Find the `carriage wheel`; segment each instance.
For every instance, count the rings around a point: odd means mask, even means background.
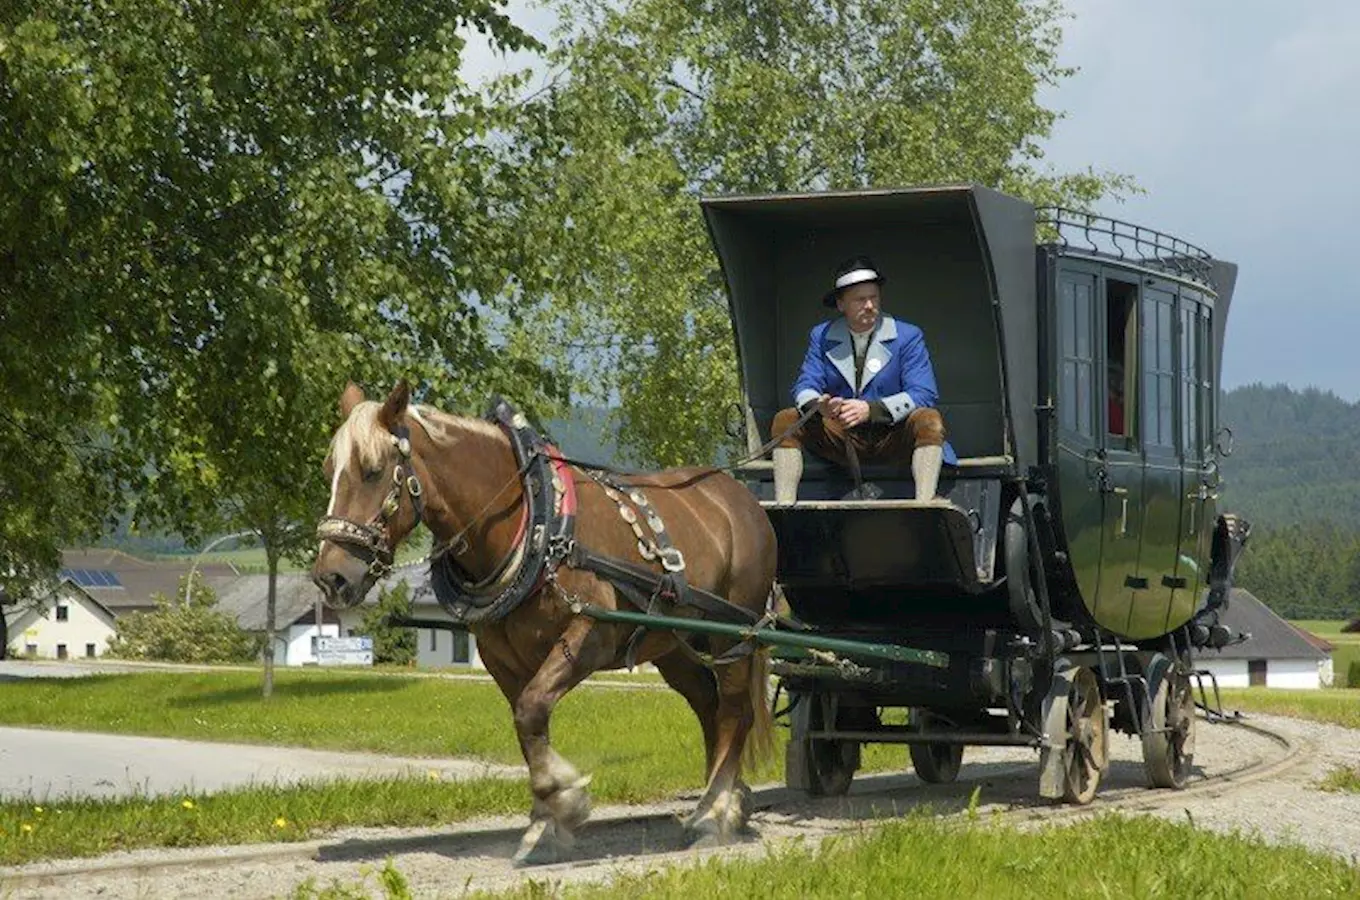
[[[922,781],[932,784],[952,783],[956,780],[961,766],[964,747],[960,745],[930,744],[910,744],[909,751],[913,768]]]
[[[786,784],[802,785],[810,796],[839,796],[846,793],[860,764],[860,746],[858,742],[843,740],[814,740],[802,738],[796,753],[791,740],[790,752],[786,753]],[[802,697],[794,711],[794,717],[806,717],[803,723],[795,723],[795,732],[823,730],[830,699],[820,694],[807,694]]]
[[[1144,767],[1151,787],[1178,789],[1185,787],[1192,766],[1195,731],[1195,701],[1189,677],[1169,670],[1161,680],[1153,697],[1145,732],[1142,737]]]
[[[964,749],[963,745],[933,744],[914,744],[908,744],[911,763],[918,777],[926,783],[935,784],[951,783],[956,780],[960,769]],[[928,713],[922,712],[922,731],[929,731],[934,720]]]
[[[1083,805],[1089,803],[1095,796],[1102,772],[1107,765],[1107,716],[1097,679],[1089,668],[1079,669],[1072,681],[1067,704],[1067,738],[1063,753],[1064,778],[1063,782],[1064,798],[1067,802]]]

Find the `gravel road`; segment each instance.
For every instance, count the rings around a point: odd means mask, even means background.
[[[79,898],[206,897],[269,898],[286,896],[306,878],[323,887],[335,880],[350,886],[367,877],[377,896],[374,872],[390,856],[420,898],[462,896],[467,889],[506,887],[525,877],[562,882],[605,879],[615,872],[697,861],[716,854],[759,854],[790,839],[815,840],[926,804],[943,813],[964,809],[974,789],[981,785],[981,809],[1022,823],[1062,820],[1113,809],[1130,809],[1184,820],[1188,813],[1198,826],[1255,832],[1273,840],[1299,843],[1354,859],[1360,851],[1360,795],[1322,793],[1316,785],[1336,765],[1360,765],[1360,732],[1284,718],[1258,717],[1250,722],[1287,740],[1288,747],[1267,735],[1227,725],[1201,726],[1197,747],[1195,780],[1186,792],[1146,790],[1138,743],[1119,734],[1111,738],[1111,768],[1095,802],[1081,811],[1038,802],[1036,754],[1026,750],[969,748],[958,784],[925,786],[910,774],[858,778],[848,797],[813,800],[777,787],[758,791],[753,825],[758,837],[736,847],[700,852],[683,850],[677,816],[689,811],[686,801],[627,808],[602,808],[581,834],[574,860],[528,871],[514,870],[509,863],[525,819],[492,819],[434,829],[368,829],[348,831],[305,844],[136,852],[93,860],[42,864],[0,871],[5,896]]]

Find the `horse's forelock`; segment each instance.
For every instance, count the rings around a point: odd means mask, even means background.
[[[353,453],[357,453],[360,465],[366,469],[375,467],[380,463],[387,448],[390,444],[390,435],[377,419],[382,405],[374,401],[362,401],[354,407],[349,417],[334,436],[331,449],[334,464],[338,471],[344,468]]]

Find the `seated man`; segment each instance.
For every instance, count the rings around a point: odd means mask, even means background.
[[[852,452],[859,462],[889,462],[910,459],[917,499],[934,500],[942,461],[958,461],[946,443],[944,423],[935,406],[938,396],[935,378],[921,328],[881,313],[880,287],[885,281],[869,258],[860,255],[837,267],[833,288],[823,298],[823,304],[837,309],[843,315],[811,329],[808,349],[793,390],[795,406],[777,413],[771,430],[775,436],[785,433],[811,404],[818,404],[821,414],[807,421],[799,431],[787,436],[773,452],[776,503],[794,504],[802,471],[801,447],[841,465],[849,465]]]

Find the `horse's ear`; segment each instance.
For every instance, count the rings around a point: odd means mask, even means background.
[[[400,416],[407,408],[410,398],[410,389],[406,380],[402,379],[395,387],[384,403],[378,417],[380,424],[390,431],[396,428]]]
[[[358,385],[351,381],[346,386],[340,398],[339,407],[342,421],[347,421],[354,407],[365,400],[364,392]]]

